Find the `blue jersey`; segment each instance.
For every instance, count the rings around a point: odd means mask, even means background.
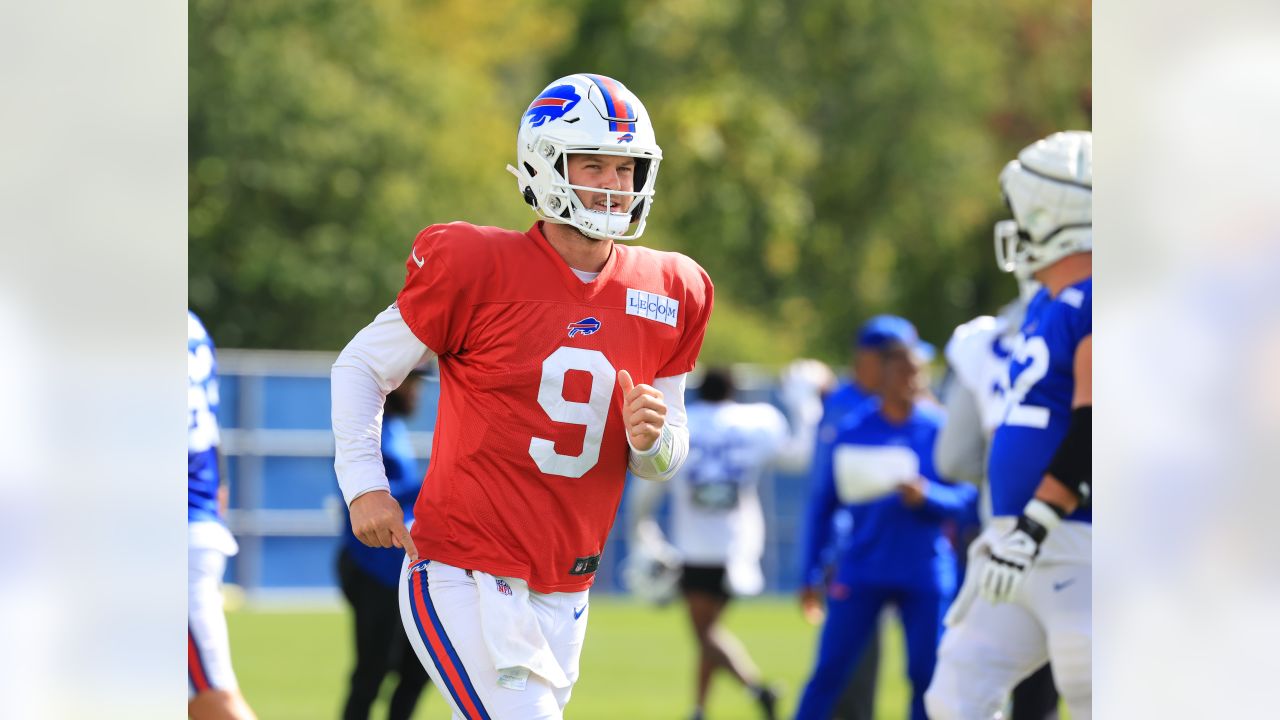
[[[423,474],[419,472],[411,441],[409,428],[405,418],[398,416],[386,416],[383,424],[381,446],[383,461],[392,496],[399,502],[404,512],[406,522],[413,520],[413,506],[422,484]],[[364,545],[354,535],[351,529],[349,515],[345,512],[346,529],[344,543],[346,550],[359,566],[383,584],[389,586],[397,586],[405,553],[401,548],[375,548]]]
[[[188,440],[189,498],[188,521],[219,520],[217,495],[219,484],[218,451],[219,437],[216,416],[219,402],[216,361],[213,343],[198,317],[188,311],[188,364],[189,376],[188,399]]]
[[[994,516],[1018,516],[1032,498],[1069,427],[1074,386],[1074,360],[1077,347],[1092,331],[1092,277],[1063,289],[1054,299],[1043,289],[1030,301],[1002,386],[1007,395],[1007,407],[1003,421],[996,429],[992,443],[988,470]],[[1091,523],[1091,508],[1079,508],[1068,519]]]
[[[957,570],[954,551],[942,528],[949,522],[976,522],[977,489],[971,485],[946,482],[937,475],[933,462],[933,449],[944,418],[940,410],[931,404],[918,403],[908,420],[894,425],[881,413],[876,399],[843,421],[827,454],[831,455],[842,445],[869,446],[898,446],[910,449],[917,456],[920,475],[928,481],[925,503],[916,509],[906,506],[897,492],[869,501],[844,506],[852,517],[852,531],[837,553],[836,582],[937,590],[947,593],[954,591]],[[824,523],[839,507],[831,456],[824,461],[826,475],[815,488],[810,500],[810,522]],[[804,562],[809,584],[821,573],[822,557],[810,550]]]

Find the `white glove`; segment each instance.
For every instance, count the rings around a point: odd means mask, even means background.
[[[980,588],[982,596],[991,603],[1007,602],[1014,598],[1037,556],[1041,545],[1048,533],[1061,522],[1061,514],[1051,506],[1037,499],[1032,499],[1025,508],[1014,530],[993,542],[989,551],[989,556],[983,564]]]
[[[626,590],[646,601],[661,605],[675,598],[682,569],[682,559],[678,549],[668,543],[657,524],[651,520],[639,523],[631,539],[630,551],[622,563],[622,581]]]

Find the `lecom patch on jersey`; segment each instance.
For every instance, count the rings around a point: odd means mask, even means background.
[[[672,327],[676,327],[678,315],[679,302],[668,297],[634,289],[628,287],[626,314],[634,315],[664,323]]]

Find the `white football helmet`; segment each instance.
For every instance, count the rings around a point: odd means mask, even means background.
[[[575,74],[554,81],[533,100],[520,122],[517,141],[517,167],[507,166],[516,177],[521,194],[544,221],[571,225],[588,236],[601,239],[633,240],[641,236],[651,206],[661,153],[647,111],[637,97],[618,81],[599,74]],[[621,195],[632,199],[628,213],[602,212],[586,208],[573,190],[599,192],[603,189],[570,185],[567,176],[567,156],[572,153],[633,157],[636,161],[633,191],[605,190],[608,202]]]
[[[994,228],[996,263],[1003,271],[1016,273],[1020,279],[1029,279],[1036,272],[1069,255],[1092,251],[1092,132],[1067,131],[1056,133],[1026,148],[1001,171],[999,180],[1005,199],[1013,214],[1013,219],[997,222]]]

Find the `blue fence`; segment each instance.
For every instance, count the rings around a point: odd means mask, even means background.
[[[221,397],[219,412],[226,483],[231,491],[227,521],[242,549],[228,564],[226,580],[242,586],[251,597],[332,595],[336,587],[335,562],[345,510],[333,468],[333,441],[330,424],[329,368],[335,357],[332,353],[220,350],[218,355]],[[808,478],[778,473],[764,479],[760,488],[767,529],[764,567],[769,592],[790,592],[798,586],[798,543]],[[595,587],[598,592],[621,592],[619,563],[627,551],[624,523],[630,484],[603,556]],[[439,394],[438,382],[430,378],[423,386],[421,409],[409,422],[422,473],[427,469]],[[773,400],[772,378],[752,368],[742,368],[743,400]],[[664,506],[659,517],[666,528]]]

